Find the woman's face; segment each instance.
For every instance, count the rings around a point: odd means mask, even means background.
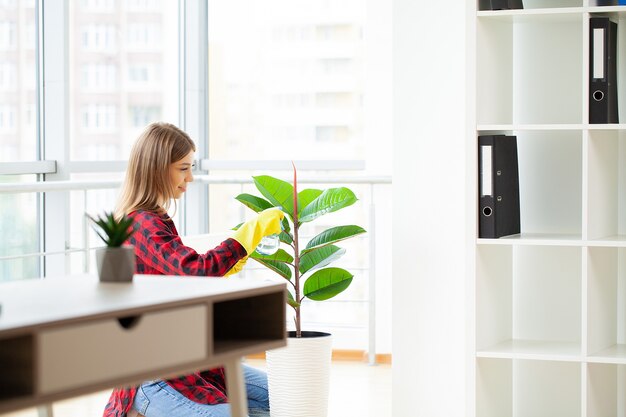
[[[194,162],[194,152],[192,151],[180,160],[170,164],[170,183],[174,192],[173,198],[178,199],[186,190],[188,183],[193,181],[192,169]]]

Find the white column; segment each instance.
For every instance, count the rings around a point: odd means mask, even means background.
[[[394,132],[393,213],[393,380],[393,414],[399,416],[461,417],[466,413],[466,308],[466,193],[466,133],[465,82],[466,74],[466,0],[435,1],[393,0],[393,128]]]

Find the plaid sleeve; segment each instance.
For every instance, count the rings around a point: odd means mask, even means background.
[[[147,265],[165,275],[221,276],[231,269],[239,260],[248,255],[240,243],[233,239],[228,239],[213,249],[203,254],[199,254],[193,249],[184,245],[176,230],[167,224],[170,220],[164,219],[153,213],[147,212],[136,212],[134,216],[136,230],[128,242],[134,246],[136,255]]]
[[[102,417],[126,417],[127,413],[131,410],[137,388],[135,387],[130,387],[128,388],[120,388],[114,389],[106,406]]]

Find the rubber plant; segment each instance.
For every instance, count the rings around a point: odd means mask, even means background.
[[[267,175],[253,176],[255,186],[263,197],[256,196],[245,193],[238,195],[236,199],[252,210],[258,212],[273,207],[279,207],[285,214],[282,224],[282,231],[279,236],[281,243],[288,247],[291,253],[281,248],[274,255],[264,255],[254,252],[250,257],[284,278],[290,285],[288,296],[288,303],[295,311],[295,327],[296,337],[301,337],[301,313],[302,303],[305,298],[316,301],[323,301],[331,298],[347,289],[353,280],[353,274],[345,269],[327,266],[345,254],[346,250],[334,244],[347,239],[365,233],[364,229],[356,225],[345,225],[332,227],[316,235],[303,248],[299,233],[300,227],[305,223],[311,222],[328,213],[334,212],[352,205],[357,201],[355,194],[346,187],[331,188],[323,190],[310,188],[298,192],[296,167],[293,167],[293,184]]]

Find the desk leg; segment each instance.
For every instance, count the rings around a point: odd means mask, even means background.
[[[53,412],[52,405],[53,404],[50,403],[43,405],[37,407],[38,417],[53,417]]]
[[[231,408],[231,417],[247,417],[248,410],[247,405],[247,395],[242,367],[240,358],[234,358],[229,360],[224,364],[228,397]]]

